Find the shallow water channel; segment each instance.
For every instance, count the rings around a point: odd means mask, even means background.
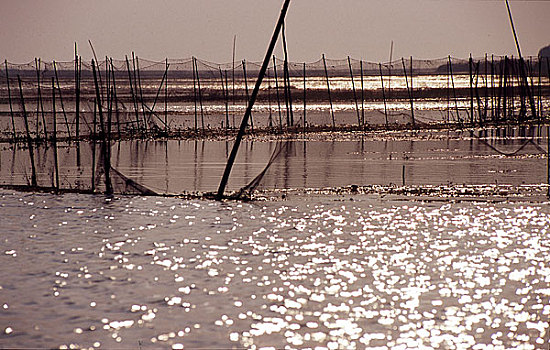
[[[458,348],[541,349],[548,343],[550,304],[550,208],[548,204],[467,202],[463,203],[430,203],[385,200],[377,196],[356,195],[352,199],[332,196],[297,197],[290,200],[246,203],[179,200],[175,198],[135,197],[106,198],[88,195],[23,194],[0,190],[0,242],[0,348],[182,348],[303,347],[400,349],[411,348]]]

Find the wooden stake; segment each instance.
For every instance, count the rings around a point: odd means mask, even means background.
[[[59,174],[58,163],[57,140],[57,130],[56,115],[55,85],[53,76],[51,80],[52,82],[52,107],[53,129],[53,133],[52,137],[54,157],[55,182],[55,188],[57,192],[60,186],[59,185]],[[54,65],[55,68],[55,62]]]
[[[462,124],[462,123],[459,112],[458,103],[455,86],[454,82],[454,78],[453,74],[451,57],[449,54],[448,58],[450,75],[451,76],[451,80],[453,95],[455,103],[456,114],[457,120],[460,123],[458,124]]]
[[[165,74],[166,78],[164,88],[165,86],[165,102],[164,106],[165,128],[165,133],[168,133],[168,122],[167,118],[168,114],[167,106],[168,92],[168,87],[167,89],[168,83],[168,71],[169,67],[168,60],[166,57],[165,66]]]
[[[332,123],[333,129],[335,126],[335,120],[332,102],[331,96],[330,85],[329,81],[328,72],[326,64],[325,56],[323,53],[322,57],[324,68],[327,85],[328,96],[330,105],[330,110],[332,119]]]
[[[249,93],[247,80],[246,63],[244,59],[242,62],[242,64],[244,77],[245,87],[246,99],[248,105],[249,102]],[[252,131],[254,130],[254,126],[252,112],[251,110],[250,119],[250,123],[251,129]]]
[[[360,60],[360,65],[361,85],[361,123],[363,126],[365,122],[364,99],[364,81],[363,64],[363,60]]]
[[[117,132],[119,141],[121,139],[120,116],[118,104],[116,81],[115,76],[113,63],[111,58],[110,60],[112,77],[112,81],[113,91],[112,91],[114,99],[115,105],[115,113],[117,125]]]
[[[193,56],[192,61],[192,70],[193,82],[194,110],[194,122],[195,132],[197,132],[198,128],[198,118],[197,99],[198,95],[197,97],[196,80],[195,63],[195,59]]]
[[[54,71],[55,75],[55,79],[57,83],[57,88],[59,92],[59,97],[66,126],[67,130],[67,134],[70,142],[71,135],[70,137],[70,129],[67,116],[65,110],[62,96],[62,92],[60,87],[57,69],[55,59],[53,62]]]
[[[200,82],[200,77],[198,67],[197,59],[195,57],[195,65],[197,82],[198,90],[199,101],[201,118],[202,129],[204,130],[205,129],[204,120],[204,115],[202,99],[202,94]]]
[[[352,67],[350,58],[348,55],[348,63],[353,92],[354,100],[356,107],[356,112],[357,116],[358,126],[361,127],[361,120],[356,91],[354,81],[354,79]]]
[[[409,83],[407,75],[407,70],[406,70],[404,58],[402,58],[402,62],[404,73],[404,74],[406,81],[406,85],[409,98],[411,106],[411,117],[413,128],[415,124],[414,115],[414,110],[413,106],[411,90],[409,86]]]
[[[136,127],[139,131],[140,127],[140,123],[137,104],[136,97],[134,93],[134,89],[132,79],[132,75],[130,69],[129,61],[127,56],[125,56],[126,60],[127,69],[129,82],[130,92],[131,92],[132,100],[134,107],[135,116],[136,120]]]
[[[14,114],[13,110],[11,93],[9,77],[8,66],[7,60],[5,60],[6,76],[8,95],[9,102],[11,121],[12,123],[13,141],[15,143],[17,139]]]
[[[285,24],[283,21],[282,30],[283,51],[284,53],[284,70],[285,86],[287,90],[288,105],[289,109],[290,117],[290,125],[293,126],[294,124],[292,101],[291,84],[289,70],[289,64],[287,48],[286,39],[286,35]]]
[[[26,111],[23,93],[21,80],[19,75],[17,75],[18,82],[19,86],[21,107],[23,114],[26,133],[27,142],[27,146],[28,146],[31,165],[31,187],[37,187],[37,181],[35,164],[34,157],[34,152],[32,139],[30,133],[27,113]]]
[[[388,117],[387,108],[385,91],[384,86],[384,81],[383,77],[382,66],[380,62],[379,64],[379,69],[380,73],[381,83],[383,98],[384,107],[385,121],[385,125],[387,129],[388,127]]]
[[[306,115],[307,107],[306,103],[307,99],[307,95],[306,78],[306,64],[304,61],[303,66],[303,109],[304,107],[303,116],[303,130],[305,131],[306,126],[307,122]]]
[[[274,55],[273,58],[273,66],[274,70],[275,86],[277,101],[278,105],[279,125],[282,130],[282,114],[281,107],[279,90],[278,81],[277,71],[276,64],[276,59]]]
[[[216,197],[220,201],[223,197],[224,193],[230,174],[233,165],[237,155],[239,146],[248,124],[248,119],[250,115],[257,96],[263,79],[265,74],[275,45],[281,28],[283,24],[288,8],[290,4],[290,0],[285,0],[280,16],[267,51],[254,89],[252,93],[250,101],[240,126],[240,128],[227,163]]]
[[[35,58],[36,70],[37,78],[38,94],[37,115],[38,113],[38,107],[40,107],[43,125],[44,139],[47,140],[47,128],[44,109],[43,105],[43,101],[41,91],[40,73],[41,67],[41,63],[40,59]]]

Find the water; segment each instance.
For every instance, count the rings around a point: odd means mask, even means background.
[[[25,194],[0,191],[1,218],[0,291],[0,347],[165,348],[304,347],[400,349],[409,348],[450,348],[541,349],[548,344],[550,305],[550,208],[547,203],[427,203],[385,200],[376,196],[322,196],[296,197],[288,200],[250,203],[191,201],[169,198],[126,197],[107,199],[100,196],[76,195]]]
[[[473,136],[469,131],[448,132],[444,131],[312,134],[306,136],[298,135],[285,142],[283,150],[260,182],[263,189],[318,188],[358,185],[404,185],[415,186],[461,184],[474,185],[493,184],[517,186],[547,184],[547,157],[531,143],[513,156],[505,156],[490,147],[508,153],[515,152],[530,139],[545,150],[547,146],[547,127],[492,129],[474,132]],[[232,141],[205,140],[185,141],[172,140],[164,141],[117,141],[111,148],[113,166],[131,179],[160,193],[174,194],[201,191],[216,191],[223,173],[228,155],[233,145]],[[243,141],[227,190],[238,190],[250,182],[262,171],[276,147],[275,138],[261,139]],[[61,188],[91,188],[92,147],[86,143],[62,144],[58,152]],[[6,148],[0,151],[0,183],[26,185],[31,173],[28,151],[20,148]],[[40,147],[35,151],[39,186],[51,186],[53,182],[53,148]],[[100,147],[96,145],[96,158]]]

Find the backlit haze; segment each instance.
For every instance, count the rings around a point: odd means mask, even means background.
[[[22,64],[39,57],[46,61],[53,60],[72,60],[74,42],[78,43],[80,53],[86,59],[92,58],[88,40],[92,41],[99,56],[122,58],[133,51],[141,57],[156,60],[166,58],[186,58],[193,56],[216,62],[230,62],[232,58],[233,37],[237,37],[237,59],[262,60],[283,0],[223,0],[110,1],[104,0],[86,1],[53,0],[45,1],[16,0],[3,2],[0,26],[0,59]],[[336,1],[322,0],[293,0],[287,18],[287,32],[290,60],[311,62],[317,60],[323,52],[329,58],[343,58],[348,55],[372,61],[385,61],[389,59],[390,43],[394,40],[394,57],[436,58],[451,55],[455,57],[481,56],[486,53],[500,55],[517,55],[504,1],[396,0],[373,1],[357,0]],[[523,55],[536,55],[541,47],[550,44],[549,1],[510,1]],[[282,55],[279,44],[275,54]]]

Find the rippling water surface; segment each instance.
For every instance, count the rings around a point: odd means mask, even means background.
[[[368,196],[342,197],[317,196],[280,201],[250,203],[191,201],[168,198],[125,197],[111,199],[85,195],[24,194],[1,191],[0,196],[1,215],[0,296],[0,347],[170,348],[297,347],[402,349],[409,348],[451,348],[540,349],[547,345],[550,309],[550,209],[547,204],[431,203],[386,200]]]

